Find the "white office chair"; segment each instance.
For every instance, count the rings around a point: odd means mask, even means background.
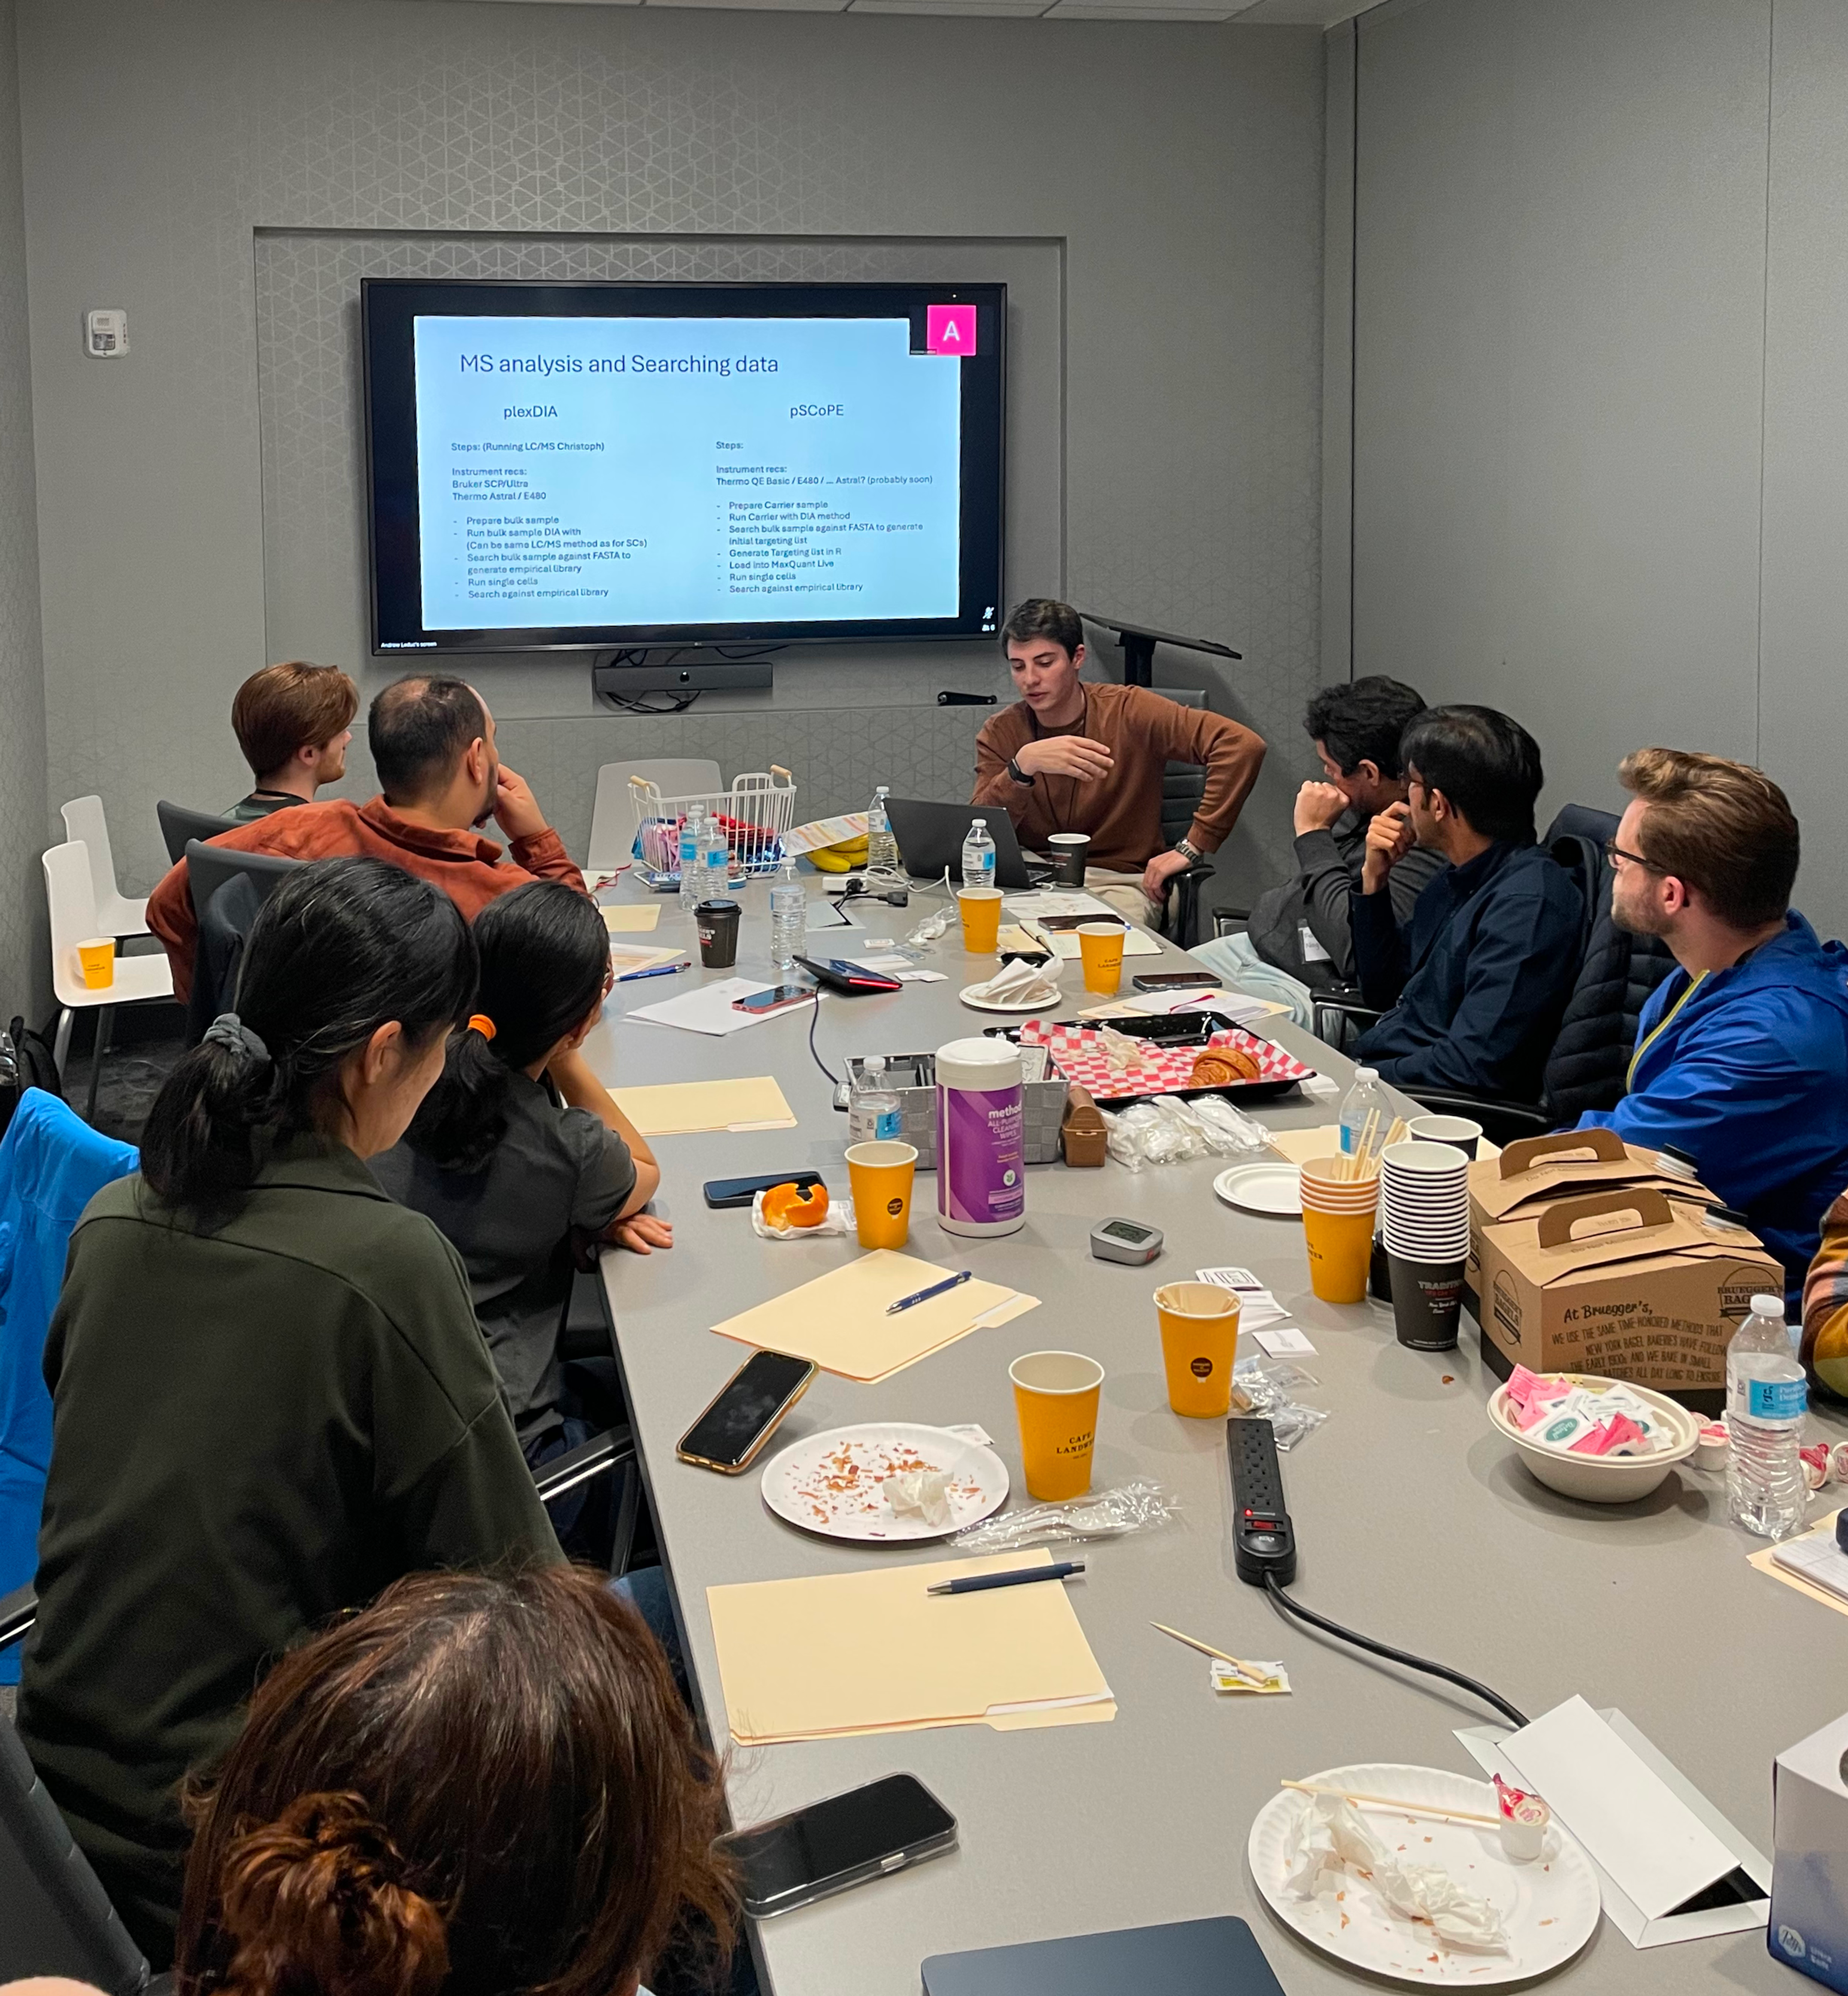
[[[113,984],[100,990],[84,984],[77,946],[108,933],[97,919],[91,861],[83,841],[74,841],[48,848],[43,855],[48,901],[54,991],[60,1007],[53,1050],[60,1080],[65,1072],[75,1011],[92,1008],[98,1010],[86,1117],[94,1122],[100,1071],[108,1048],[115,1007],[125,1003],[174,998],[171,969],[165,953],[116,957]]]
[[[146,900],[126,898],[119,892],[111,842],[102,798],[94,793],[71,800],[61,807],[68,840],[81,842],[88,849],[95,907],[96,924],[88,934],[120,937],[149,934],[146,916]]]
[[[586,867],[590,872],[612,869],[630,861],[635,831],[635,818],[629,789],[629,778],[637,775],[654,783],[664,798],[687,797],[716,793],[723,787],[718,762],[705,758],[645,759],[611,763],[600,766]]]

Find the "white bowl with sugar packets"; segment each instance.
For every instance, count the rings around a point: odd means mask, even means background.
[[[1577,1454],[1543,1443],[1516,1425],[1506,1386],[1499,1386],[1487,1405],[1491,1423],[1517,1448],[1524,1464],[1539,1482],[1563,1495],[1592,1503],[1617,1505],[1636,1502],[1658,1488],[1674,1466],[1693,1455],[1702,1424],[1700,1418],[1662,1394],[1631,1382],[1619,1382],[1599,1375],[1561,1375],[1593,1392],[1620,1385],[1650,1405],[1660,1416],[1664,1433],[1660,1444],[1644,1455],[1619,1457]]]

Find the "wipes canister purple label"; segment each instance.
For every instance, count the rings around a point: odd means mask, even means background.
[[[1018,1084],[986,1092],[939,1086],[938,1092],[938,1200],[939,1218],[945,1225],[1008,1230],[1022,1223],[1024,1205],[1023,1089]]]

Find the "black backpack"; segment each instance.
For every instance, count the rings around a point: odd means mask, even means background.
[[[22,1093],[29,1088],[38,1088],[61,1100],[63,1095],[52,1048],[46,1037],[27,1026],[22,1017],[15,1016],[8,1031],[0,1034],[0,1131],[9,1124]]]

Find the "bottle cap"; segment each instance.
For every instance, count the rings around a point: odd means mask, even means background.
[[[1780,1322],[1784,1321],[1784,1306],[1783,1297],[1764,1294],[1753,1296],[1750,1299],[1751,1309],[1754,1313],[1773,1318]]]
[[[1378,1078],[1378,1069],[1361,1065],[1354,1069],[1354,1079],[1357,1084],[1376,1081]]]

